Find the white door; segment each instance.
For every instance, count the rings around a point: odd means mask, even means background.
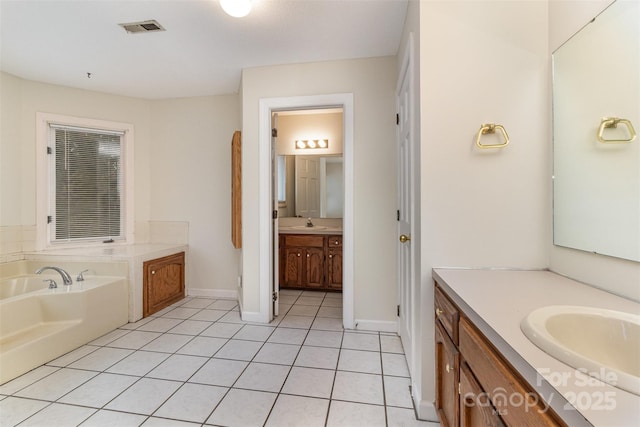
[[[320,217],[320,163],[317,157],[307,156],[296,156],[295,160],[296,164],[295,170],[296,178],[296,205],[295,212],[297,216],[315,218]]]
[[[408,365],[412,371],[413,361],[413,318],[412,307],[414,299],[414,257],[417,242],[411,240],[412,236],[414,217],[414,209],[412,198],[414,189],[413,162],[413,146],[415,135],[413,135],[412,98],[412,72],[410,64],[410,54],[405,55],[402,71],[399,77],[397,96],[396,100],[398,114],[397,125],[398,195],[398,236],[397,247],[398,269],[398,324],[398,329],[403,345]],[[407,49],[411,51],[411,42]]]
[[[272,113],[272,120],[271,154],[272,186],[272,238],[273,242],[272,259],[272,269],[273,273],[272,280],[272,306],[270,312],[269,321],[273,320],[274,317],[279,315],[279,234],[278,209],[279,205],[278,200],[278,191],[279,185],[278,181],[277,146],[277,113]]]

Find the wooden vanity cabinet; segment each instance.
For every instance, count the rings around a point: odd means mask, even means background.
[[[279,238],[280,248],[280,288],[286,288],[320,290],[342,290],[342,236],[306,234],[280,234]]]
[[[459,402],[457,389],[459,381],[459,352],[449,336],[440,323],[436,320],[435,335],[436,369],[436,409],[438,413],[442,427],[455,427],[459,425]]]
[[[342,245],[342,236],[328,235],[327,251],[326,286],[332,290],[342,290],[343,276],[343,272],[342,268],[343,264]]]
[[[537,393],[507,361],[466,315],[456,305],[446,294],[441,287],[436,284],[434,298],[436,316],[435,327],[436,385],[436,406],[442,425],[447,427],[470,426],[476,427],[523,426],[539,427],[546,426],[567,426],[550,408],[545,407],[542,399]],[[455,386],[450,386],[452,381],[456,382]]]
[[[143,262],[143,317],[146,317],[184,298],[185,296],[185,253],[181,252],[176,254]]]

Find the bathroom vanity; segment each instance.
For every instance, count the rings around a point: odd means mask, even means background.
[[[143,317],[146,317],[184,298],[185,296],[185,252],[179,253],[143,262]]]
[[[433,274],[435,282],[434,296],[436,371],[436,407],[443,427],[462,426],[616,426],[635,425],[640,418],[640,396],[603,382],[550,356],[531,342],[521,330],[520,325],[523,319],[534,310],[549,306],[578,306],[603,308],[637,315],[640,311],[640,304],[614,295],[547,271],[434,269]]]
[[[279,256],[280,260],[279,271],[280,288],[337,291],[342,291],[342,236],[334,232],[330,234],[325,230],[301,234],[299,230],[290,232],[284,230],[279,233]]]

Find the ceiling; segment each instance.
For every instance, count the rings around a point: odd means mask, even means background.
[[[0,0],[0,66],[3,71],[26,79],[126,96],[156,99],[238,93],[242,69],[260,66],[394,55],[398,52],[408,0],[255,0],[251,13],[246,18],[234,18],[225,14],[216,0]],[[149,20],[157,20],[167,31],[130,34],[117,24]]]

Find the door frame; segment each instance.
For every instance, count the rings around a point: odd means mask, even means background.
[[[259,208],[259,255],[260,271],[265,273],[260,275],[260,318],[268,322],[273,318],[273,306],[271,302],[271,294],[273,275],[273,265],[272,190],[271,179],[273,165],[271,159],[271,112],[287,110],[341,107],[343,111],[344,204],[343,227],[343,323],[344,329],[352,329],[354,325],[354,139],[354,106],[353,93],[333,94],[270,98],[264,98],[259,100]]]

